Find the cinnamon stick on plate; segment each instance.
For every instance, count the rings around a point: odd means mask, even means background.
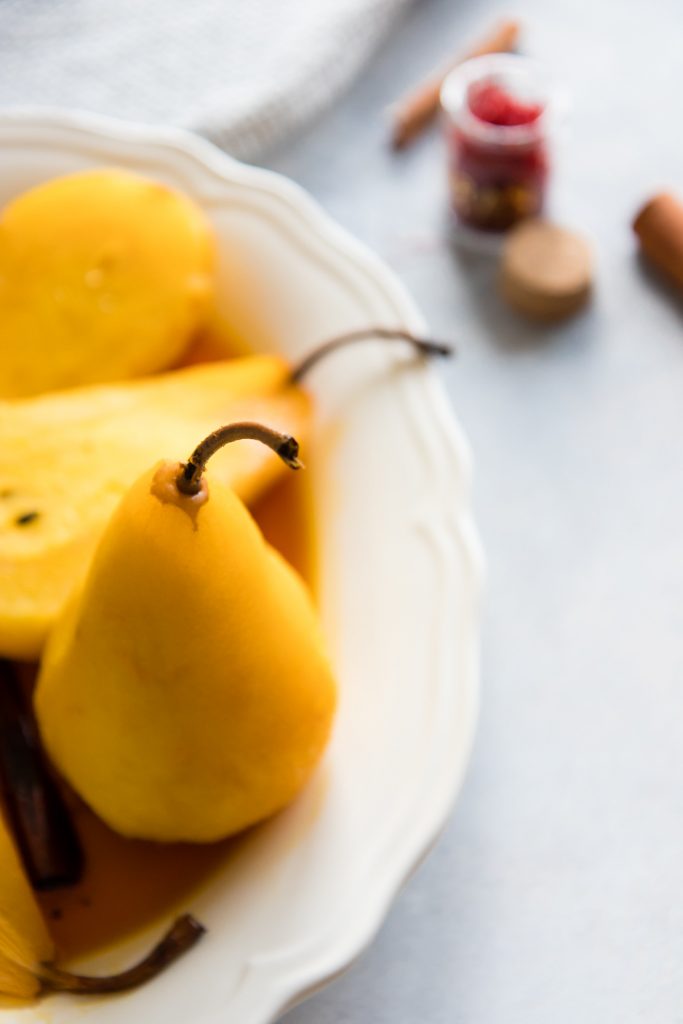
[[[510,19],[501,22],[476,45],[453,61],[450,65],[428,78],[398,101],[393,111],[392,145],[396,149],[404,148],[422,131],[437,114],[440,103],[440,91],[444,80],[449,72],[458,65],[471,58],[497,52],[508,52],[514,49],[518,41],[520,26],[518,21]]]
[[[4,796],[5,809],[28,875],[34,890],[45,891],[74,884],[80,879],[83,868],[83,856],[79,841],[64,800],[47,766],[30,703],[26,700],[13,665],[0,658],[0,790]]]

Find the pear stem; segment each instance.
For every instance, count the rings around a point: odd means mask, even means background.
[[[378,327],[368,327],[354,330],[340,335],[318,346],[291,371],[290,378],[291,383],[299,383],[315,365],[333,351],[352,343],[373,339],[386,340],[403,340],[409,342],[423,356],[449,356],[453,354],[453,347],[438,341],[419,337],[406,329]]]
[[[298,457],[299,449],[298,443],[292,436],[281,433],[258,423],[248,422],[237,422],[219,428],[207,436],[195,449],[183,467],[176,480],[177,490],[186,495],[196,495],[201,487],[201,477],[208,459],[224,446],[236,440],[247,439],[257,440],[270,448],[294,471],[303,467]]]
[[[192,915],[186,914],[178,918],[169,930],[147,956],[131,968],[112,976],[84,976],[70,973],[50,964],[43,964],[38,973],[43,992],[64,992],[81,995],[119,993],[141,986],[158,975],[190,948],[204,935],[206,930]]]

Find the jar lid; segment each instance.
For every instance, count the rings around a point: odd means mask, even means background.
[[[557,225],[541,220],[527,220],[512,230],[505,240],[501,260],[500,287],[504,298],[518,311],[537,319],[556,320],[572,314],[584,305],[590,294],[593,275],[593,257],[591,247],[583,237]]]

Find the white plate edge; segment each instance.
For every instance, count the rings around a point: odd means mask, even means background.
[[[145,144],[191,158],[197,167],[221,181],[240,184],[266,192],[296,211],[311,233],[329,246],[339,258],[362,269],[398,312],[397,324],[417,332],[425,331],[425,322],[409,294],[391,270],[364,245],[339,226],[303,188],[276,172],[245,165],[216,148],[213,144],[184,130],[123,121],[82,111],[48,107],[20,106],[0,111],[0,133],[7,128],[43,128],[130,144]],[[462,655],[467,664],[462,673],[467,720],[457,723],[465,733],[451,768],[451,776],[438,801],[431,802],[428,820],[417,838],[405,844],[400,856],[396,852],[382,891],[375,891],[374,903],[352,919],[356,925],[310,967],[297,979],[290,965],[289,973],[278,973],[279,988],[271,983],[262,1019],[269,1022],[344,971],[359,956],[378,931],[395,896],[432,847],[446,823],[462,784],[474,737],[479,702],[478,643],[476,639]],[[452,525],[470,577],[470,637],[478,638],[484,567],[483,552],[474,521],[470,502],[472,458],[469,446],[448,403],[444,389],[433,371],[420,376],[430,394],[429,403],[447,452],[459,470],[462,498]]]

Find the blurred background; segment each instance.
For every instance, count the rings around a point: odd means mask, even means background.
[[[475,454],[474,500],[489,566],[483,645],[483,704],[478,737],[465,788],[442,840],[403,893],[376,941],[350,973],[286,1017],[288,1024],[509,1024],[679,1022],[683,1011],[683,829],[680,812],[683,777],[683,484],[679,475],[683,417],[683,306],[676,289],[639,257],[631,223],[642,204],[664,188],[683,194],[683,144],[678,122],[683,84],[683,9],[677,0],[518,0],[513,8],[493,0],[242,0],[178,2],[3,2],[0,10],[0,103],[59,104],[199,131],[233,154],[286,174],[304,186],[339,222],[387,261],[421,305],[434,334],[457,343],[458,359],[438,369]],[[498,294],[499,258],[458,243],[450,207],[446,144],[441,127],[432,126],[400,153],[390,147],[391,106],[408,90],[467,50],[501,18],[520,19],[520,50],[548,67],[567,99],[567,115],[554,141],[547,215],[587,240],[594,259],[591,301],[569,320],[540,323],[521,316]]]

